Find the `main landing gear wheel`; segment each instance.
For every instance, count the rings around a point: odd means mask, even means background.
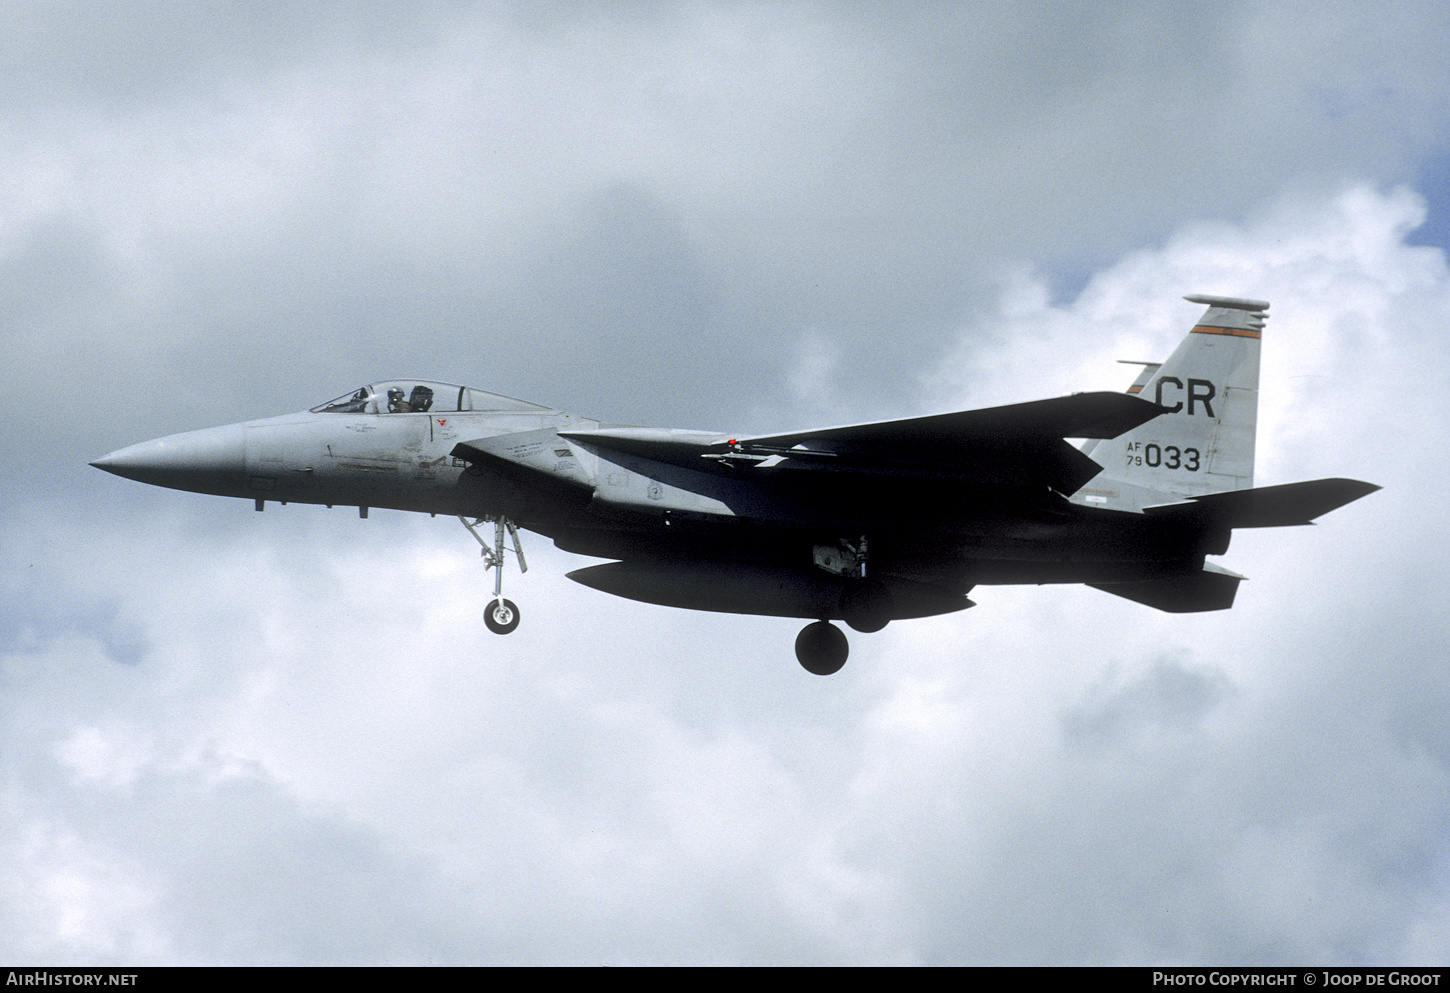
[[[845,663],[849,653],[849,644],[845,634],[827,621],[819,621],[805,627],[797,637],[795,647],[798,660],[806,670],[816,675],[830,675],[840,670]]]
[[[502,635],[510,633],[518,627],[520,620],[520,614],[518,608],[512,601],[501,597],[489,603],[485,610],[484,615],[485,624],[493,633]]]

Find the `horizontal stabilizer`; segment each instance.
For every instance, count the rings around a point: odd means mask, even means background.
[[[1238,585],[1245,577],[1206,561],[1201,572],[1185,576],[1138,582],[1106,584],[1088,584],[1098,589],[1166,612],[1177,613],[1199,612],[1229,609],[1234,601]]]
[[[1147,507],[1145,513],[1156,516],[1187,516],[1210,519],[1219,524],[1234,528],[1275,527],[1311,524],[1316,518],[1380,489],[1377,485],[1351,479],[1331,478],[1208,494],[1183,502]]]

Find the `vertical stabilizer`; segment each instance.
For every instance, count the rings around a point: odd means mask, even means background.
[[[1074,502],[1113,509],[1139,510],[1167,495],[1180,498],[1253,487],[1261,335],[1269,304],[1263,301],[1207,296],[1189,296],[1188,301],[1207,305],[1207,310],[1167,361],[1154,372],[1140,394],[1167,409],[1160,416],[1117,438],[1102,441],[1090,454],[1105,470],[1073,497]]]

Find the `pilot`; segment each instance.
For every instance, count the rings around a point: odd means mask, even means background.
[[[392,413],[403,413],[412,412],[412,405],[404,399],[404,391],[398,387],[393,387],[388,390],[388,410]]]

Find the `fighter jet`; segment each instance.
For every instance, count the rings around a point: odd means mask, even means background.
[[[162,487],[251,499],[259,512],[270,501],[391,509],[457,516],[478,541],[495,584],[483,618],[491,631],[507,635],[519,625],[519,608],[501,594],[507,535],[520,570],[526,569],[518,529],[544,535],[565,551],[611,560],[568,573],[575,582],[618,596],[672,607],[808,619],[794,646],[805,669],[824,676],[840,669],[849,654],[846,636],[832,621],[872,633],[895,621],[948,613],[974,606],[967,594],[978,585],[1079,583],[1168,612],[1209,611],[1231,607],[1242,576],[1208,559],[1226,553],[1234,529],[1302,525],[1379,488],[1341,477],[1255,488],[1253,483],[1260,349],[1269,304],[1256,300],[1190,295],[1208,309],[1165,363],[1147,363],[1128,393],[1093,392],[984,409],[766,435],[621,426],[471,388],[415,379],[365,385],[307,411],[165,437],[112,452],[90,464],[112,473]]]

